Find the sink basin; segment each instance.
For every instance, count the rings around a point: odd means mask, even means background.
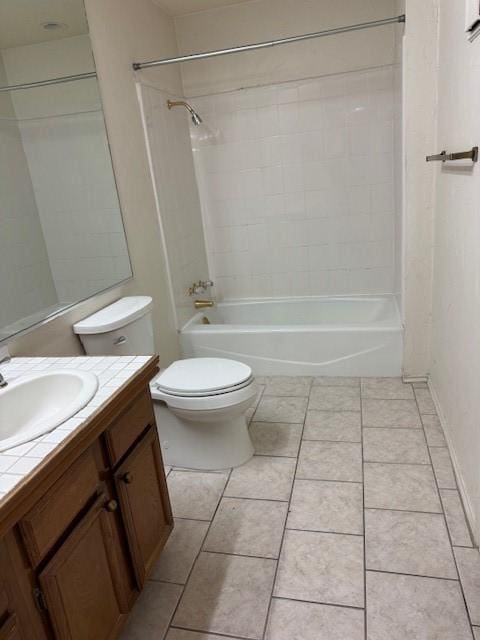
[[[98,385],[97,377],[93,373],[73,370],[61,370],[23,376],[11,382],[4,388],[0,390],[0,452],[30,441],[50,431],[71,417],[87,405],[97,391]]]

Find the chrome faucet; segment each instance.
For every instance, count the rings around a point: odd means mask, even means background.
[[[5,388],[8,384],[3,375],[0,372],[0,388]],[[0,365],[8,362],[12,359],[11,358],[9,355],[7,355],[0,360]]]

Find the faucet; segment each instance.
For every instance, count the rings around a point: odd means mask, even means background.
[[[196,300],[194,301],[194,305],[196,309],[210,308],[214,306],[215,306],[215,302],[211,300],[206,300],[202,299],[200,300]]]
[[[3,375],[0,372],[0,388],[5,388],[8,384]],[[0,365],[9,362],[12,358],[8,355],[7,355],[1,359],[0,360]]]

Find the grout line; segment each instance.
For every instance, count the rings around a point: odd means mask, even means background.
[[[348,605],[336,603],[308,600],[304,599],[300,599],[290,598],[282,596],[273,596],[272,599],[275,600],[275,599],[288,601],[291,602],[300,602],[317,605],[345,608],[346,609],[352,609],[358,611],[364,611],[364,607],[357,607],[352,605]]]
[[[298,528],[296,527],[289,527],[288,524],[285,528],[290,531],[306,532],[315,533],[348,536],[359,537],[363,537],[363,533],[360,534],[356,533],[337,531],[326,530]]]
[[[343,444],[341,443],[350,444],[356,444],[360,445],[362,441],[358,440],[357,441],[349,440],[332,440],[328,439],[302,438],[302,442],[327,442],[337,444]]]
[[[431,456],[430,448],[427,448],[431,464],[435,484],[439,501],[441,506],[444,523],[449,541],[454,564],[458,577],[458,581],[464,604],[467,619],[472,627],[472,622],[462,582],[460,576],[457,560],[454,553],[452,540],[450,531],[446,517],[445,511],[441,497],[440,489]],[[453,474],[455,483],[455,487],[458,491],[458,488],[455,473],[453,470]],[[417,398],[415,393],[415,400],[419,414],[420,412]],[[421,420],[424,436],[426,437],[423,421]],[[447,445],[447,449],[450,459],[450,452]],[[431,397],[430,390],[429,393]]]
[[[450,582],[460,582],[458,577],[456,578],[451,578],[419,574],[415,574],[406,572],[394,571],[390,571],[382,569],[377,569],[367,568],[365,572],[375,573],[379,573],[391,575],[397,575],[404,576],[425,578],[435,580],[442,580]]]
[[[288,519],[288,515],[290,511],[292,497],[295,484],[297,470],[299,462],[300,450],[296,460],[295,467],[292,480],[288,502],[287,513],[284,526],[282,533],[280,544],[279,556],[276,564],[269,601],[262,633],[262,639],[265,639],[271,608],[273,598],[277,579],[279,565],[282,552],[287,529],[286,524]],[[308,405],[312,388],[313,378],[311,379],[309,389],[309,394],[307,400],[307,409],[305,410],[302,428],[301,439],[302,439],[305,427]]]
[[[404,513],[426,514],[428,515],[443,516],[442,512],[424,511],[415,510],[411,509],[386,508],[378,507],[365,507],[365,510],[372,511],[390,511]]]
[[[244,636],[238,635],[233,636],[222,633],[217,631],[213,632],[209,631],[193,629],[192,628],[174,625],[170,625],[168,630],[172,629],[176,629],[189,632],[195,635],[205,635],[203,634],[209,635],[213,633],[214,636],[218,636],[222,638],[227,638],[233,640],[252,640]]]
[[[179,598],[175,607],[170,617],[166,632],[163,637],[165,638],[171,625],[174,618],[185,593],[185,590],[196,564],[199,557],[202,552],[203,546],[206,539],[211,528],[214,519],[217,512],[225,491],[225,489],[231,476],[232,470],[230,469],[221,494],[217,503],[216,507],[206,531],[201,544],[188,573],[186,580]]]
[[[363,530],[364,534],[363,539],[363,576],[364,598],[364,636],[365,640],[368,640],[368,636],[367,595],[366,552],[366,527],[365,508],[366,510],[365,501],[365,463],[363,417],[364,413],[363,402],[362,384],[360,384],[360,403],[361,443],[362,467],[362,505],[363,507],[362,512]]]
[[[319,478],[299,477],[295,476],[295,481],[298,480],[302,480],[314,482],[329,482],[338,483],[336,482],[351,484],[362,484],[362,481],[340,480],[335,479]]]
[[[216,551],[211,549],[205,548],[205,540],[201,548],[202,553],[208,553],[216,555],[233,556],[237,557],[252,558],[261,560],[276,561],[278,560],[278,556],[261,556],[252,554],[233,552]]]
[[[283,500],[271,498],[259,498],[240,496],[223,494],[221,499],[225,498],[241,500],[250,500],[255,501],[284,503],[284,504],[289,502],[287,499]]]

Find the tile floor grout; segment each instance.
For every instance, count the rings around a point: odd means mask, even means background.
[[[363,398],[364,386],[361,379],[358,385],[345,386],[337,385],[314,384],[315,379],[311,378],[308,388],[309,392],[307,396],[291,394],[287,395],[276,395],[272,393],[265,393],[265,387],[260,389],[252,415],[248,421],[250,425],[261,422],[272,426],[277,423],[302,427],[300,433],[292,432],[298,440],[297,456],[265,453],[255,454],[254,458],[296,460],[289,484],[288,499],[284,500],[267,497],[245,497],[241,495],[225,495],[232,476],[232,470],[225,470],[226,479],[220,492],[216,506],[210,519],[202,519],[176,516],[174,519],[208,523],[200,545],[192,561],[183,583],[153,578],[149,581],[159,584],[172,585],[182,588],[163,635],[154,638],[165,639],[169,629],[181,629],[189,632],[193,638],[195,634],[211,634],[233,640],[252,640],[252,634],[245,635],[205,628],[201,628],[194,622],[189,626],[176,626],[173,622],[185,596],[186,590],[199,559],[203,553],[221,556],[258,560],[267,560],[274,563],[273,577],[264,620],[262,612],[263,630],[254,636],[258,640],[273,640],[269,622],[275,618],[277,602],[282,601],[299,605],[308,605],[314,608],[327,607],[332,608],[332,616],[336,615],[335,610],[363,611],[364,627],[363,638],[368,640],[369,634],[368,622],[367,575],[397,576],[415,580],[432,580],[432,585],[458,583],[470,632],[480,627],[473,625],[454,550],[456,548],[474,550],[475,546],[454,545],[442,498],[441,491],[455,492],[460,501],[463,517],[465,517],[464,509],[458,489],[457,481],[455,476],[455,487],[440,488],[430,449],[449,448],[445,445],[429,446],[423,418],[426,415],[437,415],[432,413],[421,413],[415,387],[409,383],[412,395],[408,402],[413,401],[420,424],[420,427],[372,426],[364,427],[364,400],[382,400],[386,402],[393,400],[407,400],[407,398]],[[329,602],[322,602],[322,595],[318,594],[318,600],[305,598],[306,592],[298,593],[299,597],[291,597],[283,595],[275,595],[281,558],[284,551],[287,531],[325,536],[335,536],[354,539],[363,538],[363,607],[334,602],[341,598],[328,596]],[[366,513],[387,512],[402,514],[409,514],[428,517],[441,516],[448,540],[448,544],[457,577],[435,576],[417,572],[411,573],[399,570],[367,568],[367,548]],[[206,549],[207,539],[217,520],[217,515],[222,504],[226,498],[233,500],[259,502],[267,502],[287,505],[280,541],[276,555],[259,555],[229,550],[225,551]],[[319,488],[331,485],[345,486],[361,484],[361,511],[362,533],[355,533],[326,529],[288,526],[289,516],[291,510],[295,486],[299,487],[301,482],[318,483]],[[382,465],[403,466],[421,468],[430,468],[433,479],[433,485],[439,505],[439,512],[422,510],[366,506],[366,492],[365,471],[368,464],[373,465]],[[312,478],[297,476],[302,455],[302,444],[313,442],[339,445],[346,444],[359,446],[361,456],[361,481],[338,480],[333,477],[323,479],[318,477]],[[401,431],[410,432],[422,431],[423,437],[422,446],[427,452],[429,462],[411,462],[372,460],[365,460],[364,437],[368,430],[375,430],[389,432]],[[311,411],[322,412],[330,414],[358,414],[360,418],[360,440],[336,440],[304,438],[308,416]],[[271,398],[275,397],[286,402],[288,410],[288,399],[307,399],[303,412],[304,417],[303,422],[290,422],[286,419],[282,420],[254,420],[264,397]],[[352,397],[353,389],[357,389],[360,409],[356,411],[340,409],[309,409],[313,389],[333,389],[337,390],[333,395],[334,400],[346,389],[350,390],[345,397],[349,401]],[[168,472],[187,473],[203,473],[218,474],[219,472],[210,472],[173,468]],[[443,434],[441,426],[432,428]],[[210,627],[210,622],[204,622],[203,626]],[[291,405],[293,412],[298,403]],[[446,573],[440,564],[440,572]],[[455,636],[448,635],[449,640]],[[414,569],[421,567],[417,565]],[[307,449],[304,445],[303,450]]]

